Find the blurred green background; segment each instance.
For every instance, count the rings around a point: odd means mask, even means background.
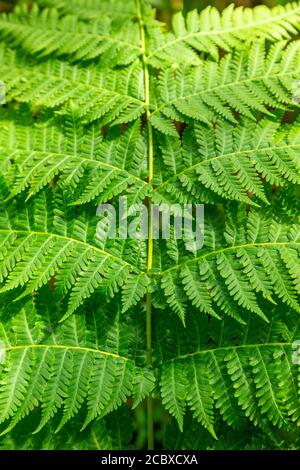
[[[171,16],[174,12],[182,10],[186,13],[190,10],[197,9],[200,11],[208,6],[214,6],[221,11],[226,7],[231,4],[235,4],[237,6],[251,7],[263,4],[269,7],[273,7],[280,4],[285,4],[293,0],[265,0],[261,1],[257,0],[237,0],[233,2],[232,1],[224,0],[207,1],[201,0],[153,0],[152,2],[154,6],[158,9],[158,18],[168,24],[170,24],[170,20]]]
[[[277,6],[275,5],[288,3],[287,0],[267,0],[263,1],[255,0],[237,0],[232,2],[225,0],[208,1],[198,0],[155,0],[153,3],[161,9],[169,11],[175,11],[182,10],[188,11],[196,8],[200,10],[208,6],[208,5],[212,5],[216,7],[220,10],[224,9],[227,6],[232,3],[238,6],[243,6],[252,7],[260,4],[264,4],[270,7]]]
[[[270,7],[277,6],[275,5],[288,3],[288,0],[266,0],[262,1],[256,0],[237,0],[233,2],[226,0],[207,1],[199,0],[153,0],[153,4],[160,10],[162,14],[167,16],[171,13],[180,10],[188,11],[196,8],[200,10],[210,5],[216,6],[220,11],[231,3],[233,3],[238,6],[245,6],[250,7],[255,6],[260,4],[264,4]],[[0,11],[7,11],[11,10],[14,4],[19,3],[26,0],[0,0]]]

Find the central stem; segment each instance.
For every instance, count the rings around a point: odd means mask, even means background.
[[[138,21],[139,21],[141,41],[142,58],[144,79],[145,106],[147,123],[148,137],[148,181],[150,186],[153,182],[153,165],[154,161],[153,140],[153,131],[150,119],[150,87],[149,72],[147,62],[146,49],[145,30],[141,5],[141,0],[136,0]],[[146,296],[146,341],[147,363],[150,367],[152,364],[152,309],[151,294],[148,289]],[[147,274],[151,276],[153,261],[153,244],[152,231],[153,227],[152,210],[151,198],[149,198],[148,211],[148,242],[147,265]],[[151,394],[147,398],[147,424],[148,450],[154,450],[153,416],[153,400]]]

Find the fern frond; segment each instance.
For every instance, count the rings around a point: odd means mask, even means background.
[[[89,428],[84,431],[78,431],[74,432],[74,426],[77,430],[81,420],[77,417],[65,425],[63,429],[57,435],[54,424],[48,424],[48,429],[44,428],[37,434],[31,435],[31,426],[27,422],[22,424],[22,429],[19,424],[8,434],[3,435],[0,439],[0,450],[36,450],[40,449],[49,450],[91,450],[132,449],[130,443],[133,432],[133,423],[129,412],[124,405],[119,410],[100,420],[96,420]]]
[[[36,3],[42,7],[50,7],[55,8],[60,11],[63,15],[72,14],[76,11],[76,16],[83,19],[95,19],[104,14],[114,18],[121,19],[125,17],[129,17],[133,18],[135,16],[136,12],[134,1],[131,0],[125,3],[121,0],[72,0],[67,2],[63,0],[37,0]]]
[[[186,128],[183,140],[182,153],[179,152],[176,165],[182,163],[178,170],[170,172],[166,163],[166,170],[161,181],[153,191],[153,198],[156,203],[174,200],[174,203],[180,200],[186,204],[199,190],[199,183],[201,184],[202,198],[206,199],[204,188],[207,188],[207,198],[212,192],[224,198],[233,199],[252,204],[261,199],[266,204],[270,203],[265,196],[264,181],[272,185],[282,186],[286,180],[295,184],[300,182],[300,170],[298,154],[300,146],[300,128],[297,123],[293,126],[286,126],[285,130],[279,129],[279,123],[273,120],[263,119],[257,125],[247,120],[235,126],[226,123],[218,123],[213,129],[196,123],[193,130]],[[192,149],[188,148],[190,138],[197,142]],[[161,149],[164,160],[168,148],[165,144]],[[173,152],[175,147],[172,140]],[[201,200],[201,192],[199,198]]]
[[[297,449],[299,442],[296,434],[289,433],[292,442],[289,443],[281,439],[280,431],[274,433],[274,428],[265,426],[264,432],[249,423],[241,429],[237,430],[233,430],[223,425],[223,423],[217,423],[218,427],[218,441],[207,433],[205,429],[199,429],[199,425],[193,421],[190,414],[187,414],[186,425],[183,433],[178,433],[178,427],[174,420],[170,423],[166,430],[164,443],[165,449],[176,450],[189,450],[193,449],[198,450],[221,450],[225,449],[229,451],[246,450],[290,450]]]
[[[32,303],[28,302],[22,311],[7,323],[2,323],[1,336],[6,354],[7,362],[2,373],[0,409],[1,423],[5,424],[4,433],[8,432],[35,407],[41,407],[41,420],[35,432],[40,431],[56,413],[61,413],[61,419],[57,431],[78,413],[86,401],[88,410],[85,425],[92,419],[105,414],[121,405],[133,391],[137,404],[143,397],[139,383],[139,375],[144,384],[143,390],[151,391],[153,380],[150,370],[145,377],[144,371],[135,366],[132,360],[108,349],[102,350],[89,346],[88,338],[97,331],[88,331],[84,315],[74,316],[59,326],[54,326],[55,330],[51,335],[47,334],[46,324],[38,315]],[[28,332],[27,337],[22,336],[24,331]]]
[[[0,38],[9,40],[11,45],[19,47],[31,54],[37,54],[41,56],[55,55],[60,56],[68,56],[75,60],[88,60],[101,57],[102,63],[113,63],[117,65],[126,65],[131,63],[138,57],[141,52],[138,42],[138,25],[131,21],[115,25],[107,17],[88,23],[79,20],[74,16],[69,15],[61,18],[56,9],[47,9],[40,11],[35,3],[29,13],[26,6],[20,6],[10,15],[2,14],[0,18]]]
[[[0,122],[0,448],[49,449],[121,449],[144,445],[137,426],[147,403],[149,448],[153,449],[153,398],[158,419],[169,424],[164,447],[209,449],[230,448],[299,448],[300,416],[299,395],[300,289],[300,232],[299,175],[300,133],[299,104],[300,40],[295,39],[300,23],[299,2],[270,9],[263,6],[251,9],[229,7],[220,13],[214,8],[174,15],[170,32],[158,19],[148,0],[37,0],[0,16],[1,103]]]
[[[162,270],[161,275],[161,285],[167,297],[167,301],[174,311],[182,317],[184,313],[179,310],[178,303],[182,294],[175,297],[175,292],[184,289],[186,295],[194,306],[201,311],[214,315],[220,309],[226,314],[241,320],[240,311],[244,309],[254,313],[268,322],[268,318],[263,312],[260,306],[260,296],[274,303],[274,297],[280,299],[299,313],[300,309],[295,277],[291,271],[291,265],[286,265],[280,253],[288,253],[297,267],[299,263],[299,226],[291,228],[267,218],[253,210],[248,216],[236,221],[229,221],[224,235],[226,242],[216,246],[211,249],[207,248],[202,254],[184,258],[178,264]],[[244,229],[239,228],[244,225]]]
[[[13,196],[29,188],[29,197],[34,195],[50,183],[55,177],[59,177],[58,184],[63,188],[72,188],[74,192],[73,204],[82,204],[90,201],[98,197],[98,202],[103,204],[129,187],[135,192],[137,203],[142,201],[147,193],[147,185],[142,178],[142,174],[144,163],[144,141],[139,131],[140,127],[139,121],[132,125],[124,134],[120,134],[118,139],[103,141],[101,135],[95,125],[85,130],[77,113],[73,112],[65,123],[65,128],[61,130],[52,119],[33,124],[31,120],[24,113],[24,123],[20,125],[11,120],[4,114],[4,124],[8,123],[8,127],[4,131],[0,144],[0,155],[9,167],[3,169],[3,175],[7,174],[11,182]],[[13,115],[15,119],[19,119],[20,115]],[[114,153],[114,159],[110,158]]]
[[[60,108],[60,113],[68,114],[70,109],[77,109],[79,117],[85,122],[90,122],[101,118],[103,125],[107,123],[129,122],[138,118],[144,112],[143,92],[140,87],[140,78],[141,72],[137,62],[120,72],[109,68],[105,69],[97,67],[87,69],[76,65],[70,65],[66,62],[50,59],[46,61],[37,62],[27,57],[18,57],[14,51],[3,46],[0,53],[1,69],[1,79],[7,83],[6,92],[6,101],[17,99],[20,102],[27,102],[37,106],[43,106],[51,108]],[[32,67],[36,68],[35,73],[32,77]]]
[[[110,274],[114,280],[113,272],[118,272],[118,278],[113,281],[122,285],[129,272],[135,272],[136,268],[119,255],[104,250],[98,247],[94,233],[89,231],[90,217],[89,213],[84,214],[68,227],[67,221],[70,216],[70,207],[68,213],[60,211],[65,207],[56,205],[54,216],[52,214],[51,197],[45,199],[45,194],[41,193],[39,206],[38,200],[28,208],[31,213],[29,220],[26,207],[23,212],[13,203],[1,217],[1,245],[6,251],[1,263],[1,280],[6,279],[2,292],[26,285],[26,289],[23,295],[33,292],[45,284],[56,274],[58,282],[64,285],[63,292],[70,295],[68,311],[66,315],[73,313],[104,281],[109,282]],[[15,210],[20,211],[18,221],[15,217]],[[96,224],[93,228],[96,232]]]
[[[299,407],[295,405],[297,398],[297,366],[292,363],[292,343],[299,335],[299,319],[293,318],[294,334],[290,333],[288,337],[284,334],[280,318],[276,315],[269,327],[264,322],[258,330],[256,320],[248,321],[248,335],[244,335],[242,326],[233,331],[229,321],[220,323],[215,319],[207,325],[209,336],[215,338],[207,343],[201,338],[196,350],[192,350],[191,341],[187,341],[194,330],[193,316],[187,321],[186,336],[173,338],[174,328],[165,341],[171,351],[171,357],[178,351],[180,356],[165,360],[162,366],[161,391],[164,404],[176,418],[180,427],[182,426],[183,414],[182,403],[186,403],[200,423],[215,437],[212,426],[216,423],[218,428],[218,421],[213,415],[213,409],[215,405],[224,421],[239,428],[242,424],[241,415],[263,429],[267,422],[276,427],[291,430],[295,424],[299,425]],[[173,391],[172,402],[169,372],[176,369],[178,380],[183,386]],[[165,398],[165,390],[169,390],[169,402]],[[232,337],[236,338],[236,345],[232,344]]]
[[[297,33],[300,15],[300,9],[298,1],[284,6],[279,5],[270,10],[263,5],[253,8],[234,8],[234,4],[231,4],[220,13],[215,7],[208,7],[198,14],[196,10],[189,12],[185,20],[181,12],[173,15],[172,31],[166,34],[160,33],[157,28],[149,28],[149,62],[155,66],[160,66],[161,62],[174,63],[188,63],[194,65],[200,61],[196,52],[206,52],[215,57],[219,57],[219,49],[228,50],[241,47],[245,42],[250,43],[262,38],[277,41],[283,38],[287,38]]]
[[[142,273],[138,276],[132,275],[134,276],[128,276],[125,283],[123,287],[123,311],[125,312],[133,306],[137,304],[141,298],[143,298],[146,292],[150,282],[150,280],[146,274]]]
[[[158,79],[159,83],[156,108],[152,110],[150,119],[154,127],[165,134],[174,135],[175,131],[170,120],[175,120],[188,123],[190,119],[209,124],[219,118],[236,123],[236,113],[254,120],[257,113],[270,114],[269,108],[282,109],[293,105],[293,86],[299,73],[300,41],[294,41],[288,46],[283,42],[279,42],[266,53],[264,42],[257,42],[249,49],[242,49],[226,55],[219,62],[203,61],[200,66],[178,69],[170,67],[161,72]]]

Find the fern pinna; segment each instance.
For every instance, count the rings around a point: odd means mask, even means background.
[[[6,104],[1,106],[0,143],[1,187],[0,237],[1,323],[0,448],[49,449],[119,449],[133,447],[132,433],[139,411],[148,409],[148,447],[153,448],[153,408],[167,411],[164,447],[173,449],[298,448],[300,443],[299,363],[300,317],[299,290],[300,268],[298,256],[300,239],[299,200],[300,135],[299,102],[300,42],[297,38],[300,21],[300,4],[294,3],[269,9],[262,6],[250,9],[228,7],[221,14],[214,8],[174,15],[171,30],[157,20],[155,12],[145,0],[37,0],[0,16],[0,77],[6,89]],[[205,204],[204,245],[188,250],[186,239],[178,239],[171,229],[168,240],[153,236],[153,206]],[[125,196],[128,205],[144,204],[149,210],[148,237],[111,237],[97,210],[100,204],[119,205]]]

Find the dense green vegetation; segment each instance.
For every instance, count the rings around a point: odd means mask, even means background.
[[[154,447],[173,449],[299,449],[300,437],[299,369],[297,349],[300,338],[299,192],[300,142],[299,96],[300,54],[300,5],[296,2],[273,7],[224,8],[226,1],[202,10],[205,2],[194,2],[159,4],[158,12],[145,0],[41,0],[23,3],[0,15],[0,78],[5,85],[6,103],[0,108],[0,341],[0,449],[120,449]],[[195,247],[187,236],[179,240],[171,228],[169,240],[153,237],[154,206],[205,204],[204,245]],[[147,211],[147,238],[111,237],[97,208],[105,203],[118,207],[125,196],[129,205],[143,204]],[[170,22],[170,12],[184,6],[185,10],[174,14]]]

